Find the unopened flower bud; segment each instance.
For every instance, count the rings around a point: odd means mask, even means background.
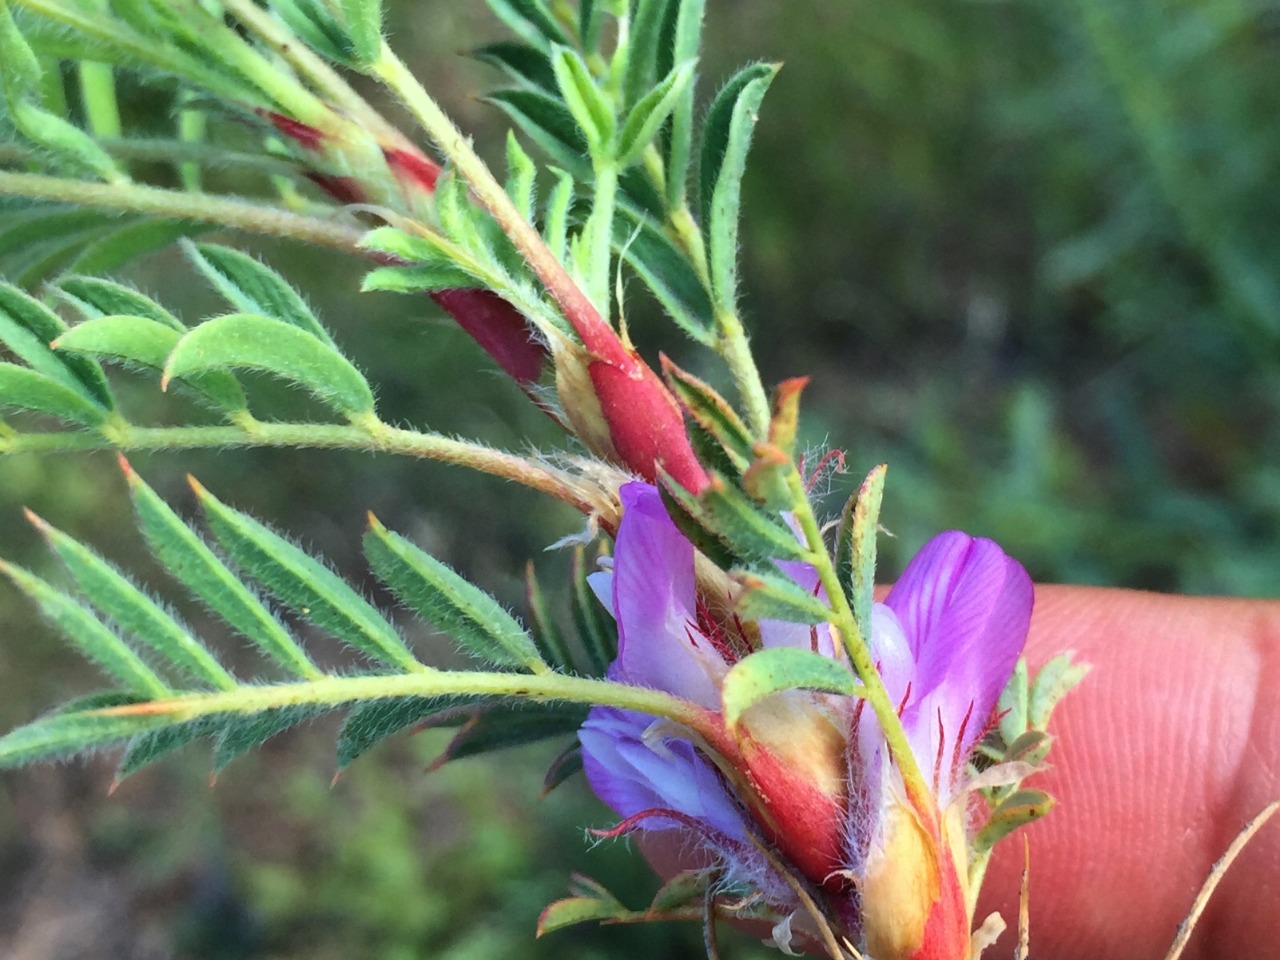
[[[864,926],[868,952],[878,960],[968,960],[971,922],[966,902],[966,848],[960,805],[954,805],[941,817],[936,810],[923,814],[903,798],[883,811],[878,838],[873,838],[861,884]]]

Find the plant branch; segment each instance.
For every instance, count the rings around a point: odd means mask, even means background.
[[[435,143],[442,154],[450,160],[480,203],[494,218],[522,255],[526,262],[554,299],[575,330],[587,340],[595,333],[602,333],[609,325],[545,243],[536,229],[517,209],[503,188],[463,135],[400,59],[384,43],[381,59],[369,69],[403,104]]]
[[[258,234],[292,239],[328,247],[347,253],[361,253],[359,243],[366,231],[357,225],[305,216],[255,201],[138,185],[106,184],[0,170],[0,195],[11,195],[173,219],[215,224]]]
[[[356,424],[275,423],[247,419],[240,425],[169,427],[142,427],[119,423],[104,431],[27,432],[11,431],[0,434],[0,454],[71,452],[108,449],[135,450],[194,449],[237,447],[290,447],[355,450],[402,455],[448,463],[509,480],[564,501],[586,515],[611,515],[610,497],[600,487],[566,472],[517,455],[472,442],[392,427],[378,421]]]
[[[561,701],[614,706],[672,720],[699,732],[715,723],[706,709],[664,692],[605,680],[550,673],[535,675],[509,672],[445,671],[427,668],[413,673],[389,676],[333,677],[304,682],[258,686],[242,686],[233,691],[189,694],[169,699],[98,710],[98,716],[163,716],[183,721],[213,714],[250,714],[281,707],[309,705],[335,706],[353,702],[394,698],[453,695],[506,696],[545,701]]]
[[[742,403],[749,427],[757,439],[765,439],[768,434],[770,419],[769,401],[743,325],[735,311],[718,310],[716,316],[720,334],[717,346],[717,351],[729,368]]]
[[[301,172],[298,164],[286,159],[265,154],[230,150],[199,141],[156,138],[104,138],[97,142],[112,157],[141,160],[145,162],[194,162],[210,167],[250,167],[269,174],[297,175]],[[22,163],[40,157],[40,152],[18,143],[0,143],[0,164]]]
[[[788,486],[792,495],[794,516],[803,533],[811,554],[811,560],[826,593],[833,615],[832,623],[838,631],[855,672],[865,686],[864,698],[872,707],[892,756],[901,774],[909,797],[921,813],[932,808],[923,802],[932,795],[912,750],[894,704],[889,695],[867,645],[866,639],[861,634],[825,544],[820,527],[808,498],[803,478],[793,464],[788,479]]]

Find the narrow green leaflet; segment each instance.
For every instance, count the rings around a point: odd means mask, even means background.
[[[556,90],[555,75],[547,55],[531,45],[513,41],[506,41],[487,45],[471,52],[475,59],[501,70],[516,81],[529,87],[552,95]]]
[[[549,50],[552,44],[570,44],[571,38],[543,0],[487,0],[489,7],[499,19],[520,37],[541,50]]]
[[[139,733],[130,740],[117,768],[115,782],[120,783],[130,776],[193,743],[216,734],[221,723],[225,722],[226,715],[220,714],[202,717],[190,721],[174,723],[171,717],[164,718],[170,725]]]
[[[591,174],[589,165],[585,159],[588,148],[587,142],[573,115],[559,99],[539,91],[524,89],[506,89],[490,92],[485,99],[499,108],[540,148],[557,164],[579,179],[588,179]]]
[[[346,21],[348,35],[355,53],[362,62],[370,64],[377,62],[381,58],[382,40],[382,7],[381,0],[340,0],[340,6]]]
[[[617,655],[617,629],[612,617],[594,593],[587,578],[588,573],[585,548],[579,547],[574,549],[571,574],[571,613],[575,629],[585,649],[592,675],[603,676]]]
[[[337,750],[337,762],[339,771],[345,770],[351,763],[381,741],[442,713],[454,711],[475,702],[475,697],[409,697],[379,701],[355,706],[347,716],[338,735]]]
[[[172,719],[166,716],[98,716],[89,711],[55,713],[16,729],[0,737],[0,768],[14,768],[31,762],[78,755],[94,747],[113,743],[154,728],[172,724]]]
[[[1020,827],[1040,819],[1050,811],[1054,804],[1054,799],[1043,791],[1035,789],[1021,789],[1004,799],[991,813],[987,822],[979,831],[973,842],[973,849],[980,854],[991,849],[998,842]]]
[[[619,167],[625,167],[639,161],[645,149],[652,144],[660,129],[680,101],[691,87],[696,63],[689,61],[677,66],[652,90],[631,109],[619,133],[616,151],[616,157]]]
[[[54,344],[58,352],[81,353],[142,365],[161,371],[183,334],[166,323],[143,316],[107,315],[84,321],[60,335]],[[212,369],[183,376],[178,379],[214,406],[228,412],[244,410],[247,404],[243,391],[234,376],[224,370]]]
[[[520,145],[514,131],[508,131],[506,150],[507,164],[506,190],[513,203],[528,222],[533,222],[535,206],[535,182],[536,170],[532,160]]]
[[[851,672],[842,664],[831,658],[809,650],[786,647],[778,647],[758,651],[742,659],[730,669],[723,682],[721,695],[725,724],[731,729],[737,725],[746,711],[768,697],[787,690],[802,689],[848,696],[860,696],[861,687]]]
[[[1028,730],[1029,671],[1025,658],[1019,658],[1012,675],[998,699],[997,708],[1000,735],[1006,744],[1010,744]]]
[[[432,769],[437,769],[446,763],[511,747],[536,743],[555,737],[571,737],[586,720],[589,708],[575,704],[519,703],[476,707],[472,711],[445,749],[432,764]],[[433,726],[430,719],[424,725]]]
[[[762,509],[737,487],[718,474],[712,473],[708,484],[700,495],[694,496],[664,473],[660,473],[661,485],[671,498],[679,502],[686,513],[698,521],[707,532],[721,540],[735,555],[743,559],[761,561],[810,559],[810,553],[781,518]]]
[[[101,368],[89,358],[74,356],[57,356],[48,345],[67,329],[59,317],[37,300],[11,285],[0,283],[0,341],[19,359],[36,371],[58,380],[68,387],[81,393],[91,402],[108,411],[114,408],[114,399]]]
[[[1066,652],[1056,656],[1045,664],[1037,673],[1030,689],[1027,705],[1027,722],[1030,729],[1043,731],[1047,730],[1051,714],[1058,702],[1086,677],[1090,669],[1089,665],[1072,663],[1072,653]]]
[[[813,594],[803,589],[784,574],[761,570],[732,571],[733,579],[741,585],[743,592],[737,606],[738,613],[746,619],[773,619],[806,624],[818,624],[827,622],[831,615],[829,608]]]
[[[227,716],[215,734],[214,742],[213,768],[215,773],[220,772],[234,760],[258,747],[268,739],[318,715],[337,709],[334,705],[303,704],[277,707],[242,716]]]
[[[61,560],[90,604],[116,624],[119,629],[151,647],[166,660],[200,683],[216,689],[233,689],[237,682],[190,633],[151,598],[97,554],[28,511],[27,515]]]
[[[433,264],[401,267],[380,267],[370,271],[361,281],[361,292],[382,291],[396,293],[419,293],[470,288],[477,285],[476,277],[453,264]]]
[[[63,382],[31,369],[7,362],[0,362],[0,407],[25,410],[55,417],[73,424],[92,427],[101,425],[106,421],[107,412],[86,398],[83,393],[67,386]]]
[[[701,222],[708,239],[708,258],[714,300],[719,308],[731,310],[735,308],[739,213],[742,177],[745,171],[746,158],[761,102],[778,69],[775,65],[757,64],[740,71],[719,94],[709,110],[704,127],[700,173],[700,206]]]
[[[672,0],[667,5],[663,22],[660,27],[655,66],[657,75],[666,75],[676,64],[697,58],[701,45],[702,26],[705,10],[705,0]],[[695,112],[694,87],[690,85],[679,100],[672,115],[667,161],[667,205],[672,211],[684,205],[692,151],[694,116]]]
[[[192,478],[190,482],[204,510],[212,533],[234,562],[292,609],[326,631],[358,648],[376,661],[405,670],[418,671],[427,669],[415,659],[397,632],[374,607],[328,567],[256,520],[221,503]]]
[[[249,314],[257,314],[283,321],[308,332],[331,347],[337,348],[331,338],[299,293],[277,273],[251,256],[233,248],[211,244],[197,244],[187,241],[182,245],[191,261],[222,295],[239,311]]]
[[[81,605],[43,580],[19,567],[0,560],[0,571],[35,602],[43,614],[63,632],[87,657],[98,664],[128,690],[153,699],[163,699],[171,695],[170,688],[138,656],[125,642]]]
[[[500,665],[523,667],[533,672],[547,672],[548,668],[528,632],[488,594],[465,580],[450,568],[391,531],[370,515],[370,525],[364,539],[366,555],[374,572],[417,614],[451,636],[467,650],[481,658]]]
[[[260,370],[304,387],[322,402],[344,415],[353,416],[372,413],[374,406],[373,393],[363,375],[344,357],[328,344],[305,331],[284,321],[252,314],[232,314],[206,321],[193,329],[178,341],[165,362],[162,386],[173,378],[232,368]]]
[[[136,290],[114,281],[92,276],[69,276],[58,280],[57,290],[88,319],[111,315],[121,315],[142,317],[169,327],[176,331],[185,332],[187,328],[179,319],[155,301]]]
[[[674,0],[636,0],[632,4],[629,50],[623,86],[624,100],[628,108],[638,102],[653,86],[658,76],[657,62],[663,41],[663,26],[667,19],[667,12]]]
[[[533,564],[531,560],[526,563],[526,605],[531,621],[531,633],[543,659],[562,671],[572,672],[574,665],[567,643],[562,632],[550,612]]]
[[[693,420],[717,441],[726,456],[740,472],[745,472],[755,458],[753,437],[744,421],[722,396],[702,380],[683,370],[664,356],[663,371],[667,383],[684,409]]]
[[[564,171],[552,168],[557,177],[556,183],[546,200],[544,215],[543,236],[549,248],[559,261],[566,257],[567,242],[575,187],[572,177]]]
[[[603,157],[613,141],[616,130],[616,121],[613,109],[591,75],[588,67],[577,52],[566,47],[552,47],[551,61],[561,96],[585,138],[592,156],[598,158]]]
[[[270,7],[305,43],[327,58],[345,66],[355,66],[356,52],[351,38],[325,6],[316,0],[271,0]]]
[[[849,580],[842,580],[842,585],[846,583],[855,620],[864,640],[870,640],[877,556],[877,536],[879,528],[879,516],[883,495],[887,465],[881,464],[870,472],[858,491],[853,512],[851,538],[852,542]]]
[[[152,551],[165,568],[209,608],[255,645],[263,653],[295,675],[309,679],[319,679],[323,674],[287,631],[245,584],[219,560],[198,535],[148,486],[122,461],[141,530]]]
[[[383,254],[404,265],[427,266],[441,272],[452,271],[468,277],[467,284],[475,285],[475,278],[465,272],[457,261],[457,251],[444,237],[431,233],[412,233],[396,227],[384,226],[370,231],[361,238],[360,248]],[[394,264],[384,269],[397,269]]]
[[[615,222],[614,243],[620,254],[648,287],[670,317],[692,339],[707,346],[714,346],[716,336],[711,302],[708,292],[686,256],[656,224],[649,214],[629,202],[619,204],[619,216]]]

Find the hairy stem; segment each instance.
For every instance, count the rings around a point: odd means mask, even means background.
[[[258,234],[292,239],[328,247],[347,253],[360,253],[359,242],[366,231],[355,225],[300,215],[255,201],[137,185],[97,183],[0,170],[0,195],[10,195],[175,219],[215,224]]]
[[[616,203],[618,176],[617,168],[611,160],[596,165],[592,211],[587,225],[589,258],[588,283],[588,294],[603,317],[607,319],[610,315],[610,268],[612,245],[612,228]]]
[[[591,483],[530,459],[472,442],[392,427],[375,420],[356,424],[273,423],[247,419],[236,425],[170,427],[143,427],[118,423],[103,431],[31,432],[9,431],[0,436],[0,454],[72,452],[104,449],[135,450],[193,449],[229,447],[292,447],[354,450],[402,455],[444,462],[506,479],[557,498],[585,514],[611,513],[609,495]]]
[[[201,111],[183,109],[181,113],[184,129],[189,129],[193,139],[135,138],[102,138],[97,142],[108,154],[115,158],[178,163],[193,163],[211,167],[248,167],[272,174],[295,175],[300,172],[299,166],[291,161],[266,154],[230,150],[196,139],[197,127],[186,123],[186,117],[204,117]],[[0,165],[21,163],[40,157],[40,151],[18,143],[0,143]]]
[[[769,402],[744,327],[735,311],[717,310],[717,323],[720,333],[716,349],[729,368],[742,403],[749,427],[755,436],[762,440],[767,437],[770,419]]]
[[[825,544],[819,524],[814,514],[800,472],[793,467],[787,482],[792,494],[794,515],[803,533],[811,554],[811,560],[826,593],[833,613],[832,623],[839,632],[855,672],[865,686],[864,698],[872,707],[892,756],[902,776],[909,797],[922,813],[932,808],[931,791],[921,771],[909,744],[895,705],[890,698],[867,644],[859,629]]]
[[[522,255],[525,261],[550,293],[574,328],[586,339],[585,331],[597,331],[607,326],[600,313],[547,246],[535,227],[518,211],[504,189],[472,147],[468,138],[463,135],[400,59],[384,44],[381,60],[371,68],[380,81],[400,100],[435,143],[442,154],[450,160],[480,203],[494,218]]]
[[[378,699],[450,695],[510,696],[527,699],[611,705],[669,719],[699,732],[715,724],[705,709],[664,692],[603,680],[550,673],[535,675],[508,672],[444,671],[428,668],[411,674],[361,677],[328,677],[316,681],[260,686],[245,686],[223,693],[195,693],[168,699],[95,711],[101,716],[167,716],[179,721],[215,714],[252,714],[275,708],[306,705],[334,705]]]

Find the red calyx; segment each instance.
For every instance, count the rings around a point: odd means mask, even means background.
[[[393,147],[383,147],[383,154],[389,168],[405,183],[429,193],[434,192],[441,171],[441,167],[417,150]]]
[[[523,386],[537,383],[548,355],[545,345],[531,337],[528,325],[522,315],[510,304],[492,292],[479,289],[457,289],[433,292],[430,297],[451,315],[461,328],[473,338],[498,364],[506,373]]]

